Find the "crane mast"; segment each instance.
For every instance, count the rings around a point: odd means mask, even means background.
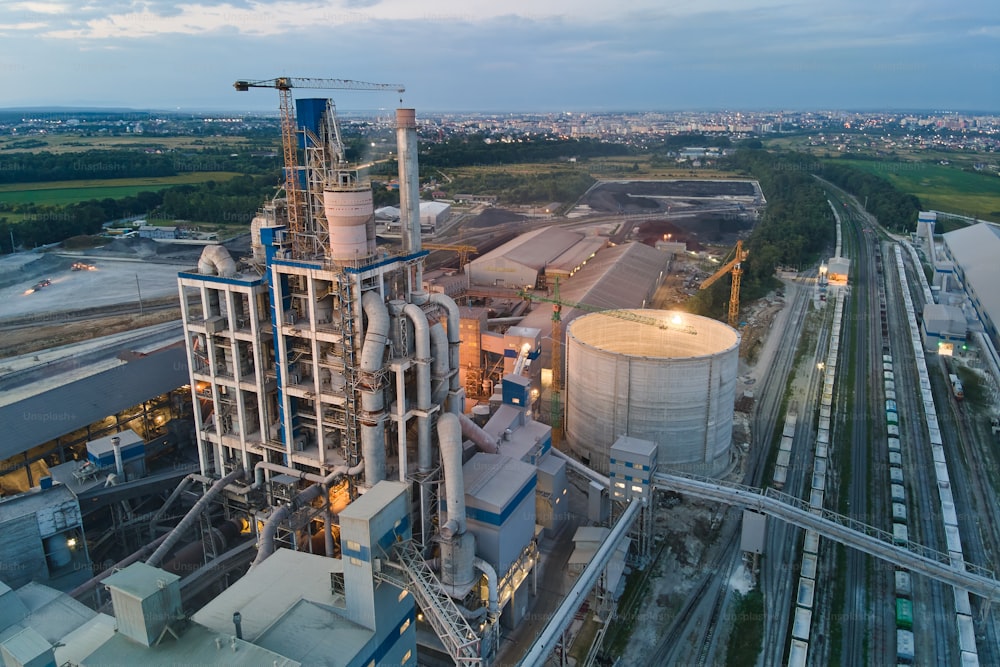
[[[288,228],[295,256],[299,257],[303,255],[305,236],[304,224],[307,216],[303,194],[299,182],[299,170],[298,151],[292,88],[362,90],[380,91],[391,90],[402,94],[406,89],[400,84],[384,84],[342,79],[279,77],[272,79],[252,81],[248,80],[239,80],[234,83],[234,88],[238,91],[247,91],[251,88],[270,88],[278,90],[284,167],[284,183],[287,205]],[[336,156],[339,161],[343,159],[339,127],[334,127],[335,137],[341,153]]]
[[[700,289],[706,289],[727,273],[731,273],[732,280],[728,310],[728,325],[736,329],[738,323],[739,299],[742,271],[742,262],[746,260],[749,251],[743,249],[742,240],[738,240],[735,249],[733,259],[724,264],[720,269],[701,283]]]

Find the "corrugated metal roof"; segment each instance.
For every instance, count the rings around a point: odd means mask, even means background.
[[[4,437],[0,443],[0,460],[9,458],[67,433],[86,426],[105,417],[175,389],[190,382],[185,349],[181,347],[173,347],[131,361],[122,365],[0,408],[0,421],[4,426]]]
[[[140,665],[144,667],[174,667],[178,665],[204,665],[244,667],[248,665],[261,665],[285,667],[294,667],[302,664],[284,656],[242,640],[236,640],[232,633],[216,633],[197,624],[186,626],[178,641],[169,635],[158,645],[146,647],[118,633],[79,663],[83,667],[94,667],[110,665]]]
[[[1000,266],[996,259],[1000,254],[1000,225],[985,222],[949,232],[942,235],[950,253],[963,270],[966,281],[971,285],[988,317],[996,326],[1000,326],[1000,290],[995,290],[995,285],[1000,284]]]
[[[0,500],[0,523],[31,514],[35,514],[40,510],[62,503],[69,502],[76,503],[76,497],[70,489],[63,485],[55,485],[48,489],[41,489],[37,487],[26,493],[6,497]]]
[[[582,234],[557,227],[547,227],[525,233],[470,262],[486,264],[497,258],[501,257],[539,271],[584,238]]]
[[[308,600],[299,600],[256,640],[256,644],[304,664],[331,667],[343,667],[353,662],[374,636],[374,632],[347,619],[332,609]]]
[[[28,611],[28,615],[21,621],[0,632],[0,642],[28,627],[31,627],[52,644],[59,642],[67,634],[75,630],[96,616],[96,612],[62,592],[36,582],[31,582],[18,589],[16,593],[21,602]]]
[[[546,268],[547,272],[554,270],[568,273],[581,266],[608,243],[607,237],[588,236],[572,246],[549,263]]]
[[[331,605],[335,602],[330,585],[330,573],[343,571],[343,560],[280,548],[273,554],[196,612],[191,619],[218,632],[234,632],[232,613],[240,611],[243,637],[253,642],[282,614],[303,598],[321,604]]]
[[[487,510],[495,514],[501,514],[507,506],[518,494],[526,484],[530,482],[534,473],[534,467],[504,455],[487,454],[479,452],[463,466],[463,475],[465,483],[466,502],[468,506]]]
[[[76,665],[110,639],[116,633],[116,622],[114,617],[104,614],[99,614],[62,638],[56,646],[55,652],[56,664],[61,665]]]
[[[136,562],[104,579],[104,585],[118,590],[137,599],[145,599],[154,594],[158,593],[164,586],[180,580],[179,576],[142,562]]]

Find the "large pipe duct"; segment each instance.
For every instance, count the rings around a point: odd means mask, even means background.
[[[403,253],[409,255],[421,251],[419,204],[420,202],[415,109],[396,109],[397,133],[398,171],[400,190],[400,221],[401,219]],[[421,289],[419,281],[414,288]]]
[[[473,561],[473,565],[487,577],[488,599],[488,611],[492,620],[495,620],[499,615],[498,588],[498,576],[495,569],[487,562],[477,557]]]
[[[238,520],[227,520],[215,525],[205,540],[196,540],[179,549],[171,559],[163,564],[160,568],[166,571],[183,577],[192,572],[204,562],[206,549],[210,545],[215,553],[222,553],[240,533],[241,525]]]
[[[256,464],[254,469],[255,481],[251,488],[256,489],[262,488],[264,483],[264,470],[295,476],[299,479],[329,486],[336,482],[342,476],[356,476],[364,470],[364,461],[353,467],[341,466],[336,467],[325,476],[266,461],[261,461]]]
[[[462,447],[461,428],[456,416],[450,413],[444,413],[439,418],[437,427],[445,479],[445,490],[447,497],[446,522],[440,527],[441,575],[443,589],[452,597],[463,597],[474,582],[475,537],[472,533],[466,532],[465,499],[464,480],[462,466]]]
[[[498,454],[498,445],[496,439],[491,436],[464,414],[459,414],[457,417],[460,423],[462,436],[472,441],[480,451],[491,454]]]
[[[376,378],[376,374],[382,369],[384,356],[390,325],[388,309],[376,291],[368,291],[362,295],[362,306],[368,321],[361,353],[360,367],[362,388],[361,401],[362,413],[360,418],[362,454],[365,464],[365,486],[369,488],[385,478],[386,461],[384,427],[384,398],[381,385]]]
[[[417,410],[423,413],[417,417],[418,449],[418,464],[420,472],[429,472],[433,467],[431,445],[429,413],[432,408],[429,360],[430,356],[430,343],[429,328],[426,316],[422,309],[418,306],[413,304],[406,304],[403,309],[403,313],[410,319],[414,327],[416,349],[415,349],[417,396]]]
[[[433,351],[432,374],[432,402],[436,405],[443,405],[446,399],[449,388],[449,370],[448,341],[443,327],[439,321],[430,327],[431,344]]]
[[[464,413],[464,390],[461,385],[459,374],[460,362],[460,311],[458,306],[452,298],[442,293],[430,293],[430,302],[444,308],[447,314],[447,332],[449,348],[449,365],[451,398],[448,407],[449,412],[460,414]]]
[[[466,531],[466,516],[464,482],[462,467],[462,433],[458,418],[450,413],[444,413],[438,419],[437,428],[445,479],[445,489],[447,497],[447,519],[441,530],[442,536],[448,538]]]
[[[150,557],[145,561],[148,565],[157,566],[162,559],[176,543],[187,529],[191,527],[201,514],[218,494],[229,484],[235,481],[243,475],[242,465],[238,465],[233,471],[213,484],[195,504]]]
[[[237,269],[236,263],[223,245],[210,245],[205,247],[199,259],[198,266],[198,272],[205,275],[218,275],[222,277],[232,277],[236,275]]]
[[[273,553],[275,537],[278,526],[294,512],[310,503],[324,493],[326,487],[322,484],[314,484],[296,495],[289,504],[279,506],[274,510],[266,522],[260,536],[257,556],[251,565],[251,569],[257,566]]]

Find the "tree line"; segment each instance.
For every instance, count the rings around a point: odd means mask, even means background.
[[[280,167],[280,155],[271,148],[250,152],[243,146],[236,153],[232,147],[217,147],[193,151],[150,152],[135,150],[92,150],[76,153],[53,153],[49,152],[0,154],[0,182],[5,184],[62,181],[175,176],[187,172],[224,171],[255,174],[265,173]]]
[[[858,168],[829,160],[823,162],[818,174],[823,178],[845,190],[865,202],[866,210],[877,218],[882,225],[895,232],[902,233],[914,231],[921,206],[919,199],[914,195],[902,192],[886,179]]]
[[[776,267],[783,265],[805,267],[817,261],[821,252],[832,245],[835,235],[834,219],[825,192],[809,171],[799,166],[809,162],[809,158],[787,153],[774,154],[761,150],[741,149],[726,159],[720,167],[738,172],[758,181],[767,199],[766,208],[744,245],[749,252],[741,285],[741,300],[747,301],[762,297],[777,284],[774,275]],[[729,299],[730,281],[722,280],[695,295],[688,304],[693,312],[718,317],[724,312]]]

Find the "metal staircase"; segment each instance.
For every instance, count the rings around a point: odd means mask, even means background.
[[[480,653],[480,638],[462,614],[452,599],[442,590],[440,581],[424,560],[416,544],[410,540],[394,544],[393,553],[399,562],[389,564],[398,567],[406,576],[408,583],[392,582],[412,592],[424,614],[456,665],[481,667],[483,663]]]
[[[337,307],[340,316],[341,356],[344,368],[345,388],[344,420],[346,424],[342,440],[349,464],[356,465],[360,459],[358,407],[358,373],[354,332],[355,332],[355,309],[361,300],[354,302],[351,276],[342,271],[337,282],[339,303]]]

